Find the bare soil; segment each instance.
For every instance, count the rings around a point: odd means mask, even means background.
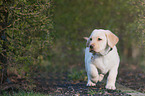
[[[63,73],[65,74],[52,74],[50,75],[49,73],[49,77],[45,78],[34,78],[37,82],[37,87],[33,89],[35,90],[33,91],[39,92],[46,93],[48,94],[57,96],[58,95],[65,96],[63,95],[68,96],[76,95],[87,96],[93,95],[98,96],[122,96],[120,95],[124,96],[128,96],[128,95],[122,92],[120,91],[122,90],[107,90],[104,88],[105,84],[104,82],[99,82],[98,81],[97,86],[93,87],[87,87],[86,85],[86,81],[79,81],[81,80],[77,81],[78,80],[74,81],[73,81],[68,78],[67,77],[67,73]]]

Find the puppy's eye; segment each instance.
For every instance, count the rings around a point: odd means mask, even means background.
[[[99,38],[98,37],[98,41],[101,41],[103,39]]]
[[[92,41],[92,38],[90,38],[90,41]]]

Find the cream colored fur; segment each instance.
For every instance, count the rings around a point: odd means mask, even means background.
[[[115,46],[119,40],[117,36],[112,33],[111,31],[107,30],[99,29],[95,29],[92,33],[89,38],[85,37],[86,40],[87,38],[87,46],[85,50],[85,65],[87,73],[88,79],[87,86],[96,86],[96,84],[98,81],[102,81],[103,78],[105,74],[109,72],[109,74],[107,80],[106,89],[110,89],[114,90],[116,89],[115,85],[116,79],[118,72],[119,63],[120,61],[116,46]],[[91,47],[89,46],[93,46],[93,48]],[[99,72],[97,71],[100,70]],[[111,49],[112,47],[112,51]]]

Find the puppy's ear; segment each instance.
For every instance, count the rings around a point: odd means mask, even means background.
[[[90,41],[88,37],[82,37],[86,40],[87,40],[86,46],[89,47],[89,45]]]
[[[108,41],[108,45],[112,48],[118,43],[119,39],[116,35],[111,32],[112,31],[107,30],[106,33],[106,34]]]
[[[86,40],[88,40],[88,37],[82,37]]]

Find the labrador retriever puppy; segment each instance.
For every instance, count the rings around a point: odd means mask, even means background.
[[[110,89],[114,90],[116,89],[115,85],[116,79],[118,72],[119,63],[120,61],[116,46],[115,46],[119,40],[119,38],[114,34],[110,31],[108,30],[98,29],[94,29],[89,38],[85,37],[84,37],[87,41],[86,46],[87,46],[85,50],[85,66],[87,73],[88,79],[87,86],[96,86],[96,84],[98,81],[102,81],[103,78],[105,74],[109,72],[109,74],[107,80],[106,89]],[[100,75],[99,73],[100,71]]]

